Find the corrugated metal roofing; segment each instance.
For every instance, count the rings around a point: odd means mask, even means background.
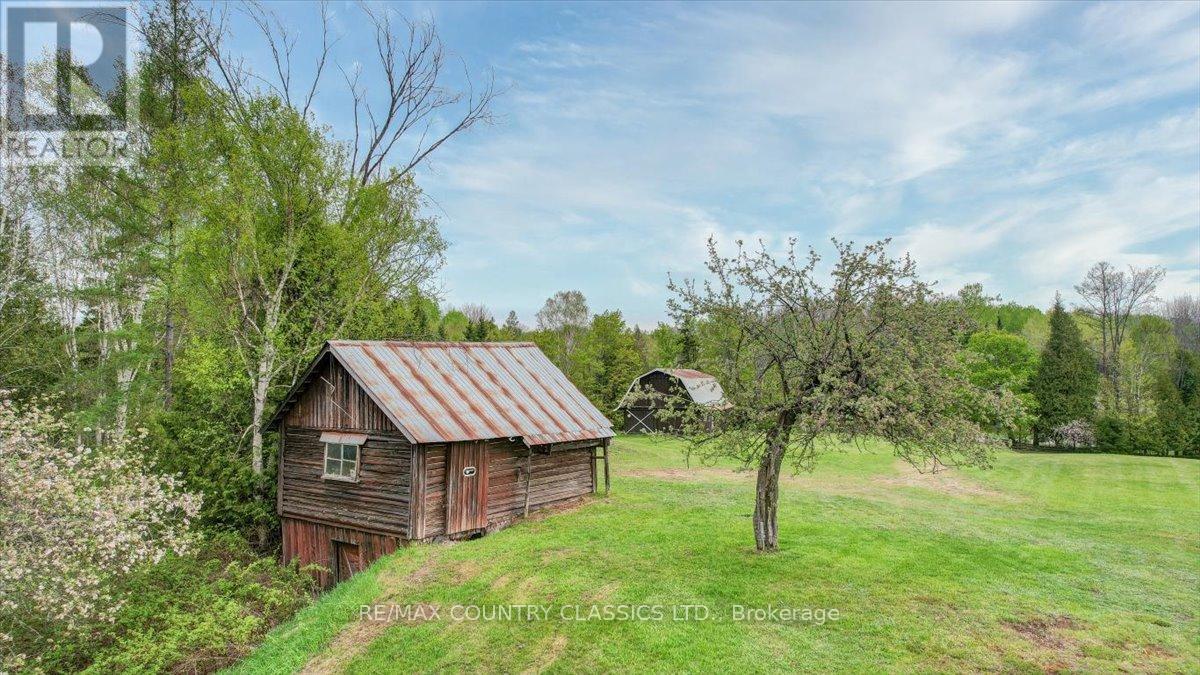
[[[533,343],[481,343],[366,341],[330,341],[326,347],[414,444],[520,437],[527,446],[613,437],[610,422]]]
[[[679,369],[657,368],[638,376],[630,386],[625,396],[628,397],[638,383],[645,377],[655,372],[662,372],[677,379],[683,386],[696,404],[718,407],[726,403],[723,390],[715,377],[697,370],[689,369]],[[624,396],[621,404],[624,405]]]

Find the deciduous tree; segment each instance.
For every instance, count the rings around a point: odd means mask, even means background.
[[[774,552],[780,543],[777,522],[780,472],[788,455],[797,467],[812,467],[828,439],[880,438],[890,443],[899,457],[930,470],[956,464],[987,464],[990,441],[976,421],[984,410],[994,419],[1007,414],[998,397],[971,384],[954,358],[967,323],[959,304],[941,298],[918,277],[912,260],[891,258],[883,241],[860,248],[835,242],[837,256],[828,279],[817,271],[820,258],[814,250],[798,258],[793,240],[785,256],[777,257],[764,249],[751,252],[740,246],[737,255],[724,258],[710,239],[707,267],[711,277],[703,282],[671,283],[670,311],[680,320],[691,318],[726,326],[733,352],[719,373],[730,407],[718,412],[703,410],[685,422],[695,450],[704,457],[731,456],[758,467],[753,527],[757,549]]]
[[[1084,280],[1074,288],[1083,299],[1086,314],[1094,321],[1100,335],[1099,359],[1100,371],[1108,383],[1109,393],[1113,398],[1113,409],[1118,412],[1123,411],[1121,379],[1121,350],[1132,317],[1155,302],[1154,291],[1166,272],[1160,267],[1138,268],[1130,266],[1127,272],[1119,270],[1109,263],[1101,261],[1089,268]]]

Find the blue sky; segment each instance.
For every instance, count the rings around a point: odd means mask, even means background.
[[[1072,301],[1071,287],[1094,261],[1167,267],[1162,294],[1200,293],[1200,4],[613,4],[419,4],[391,5],[406,16],[434,19],[448,49],[475,74],[491,69],[507,92],[496,102],[497,124],[478,128],[443,149],[417,176],[452,247],[440,283],[447,303],[483,302],[501,318],[512,308],[528,324],[545,298],[559,289],[583,290],[594,311],[616,307],[644,327],[665,319],[666,277],[699,275],[707,236],[727,245],[739,238],[780,248],[789,236],[825,249],[830,236],[861,241],[888,237],[949,291],[976,280],[1002,297],[1045,307],[1059,289]],[[360,61],[367,90],[373,86],[372,45],[354,5],[334,3],[335,55],[347,68]],[[321,120],[348,138],[350,118],[345,88],[335,70],[322,86],[315,108]],[[273,7],[300,36],[295,62],[302,64],[319,43],[318,7],[292,4]],[[230,46],[262,66],[266,54],[255,33],[239,22]]]

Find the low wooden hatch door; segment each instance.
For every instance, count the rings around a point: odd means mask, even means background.
[[[478,441],[451,443],[447,476],[447,533],[451,534],[484,528],[487,526],[488,459],[486,443]]]
[[[359,544],[333,540],[334,558],[334,570],[333,579],[334,583],[340,583],[363,569],[362,561]]]

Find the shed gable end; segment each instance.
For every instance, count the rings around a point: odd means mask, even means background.
[[[383,411],[332,354],[327,353],[319,364],[313,369],[294,404],[284,417],[285,424],[290,427],[336,430],[400,432]]]

